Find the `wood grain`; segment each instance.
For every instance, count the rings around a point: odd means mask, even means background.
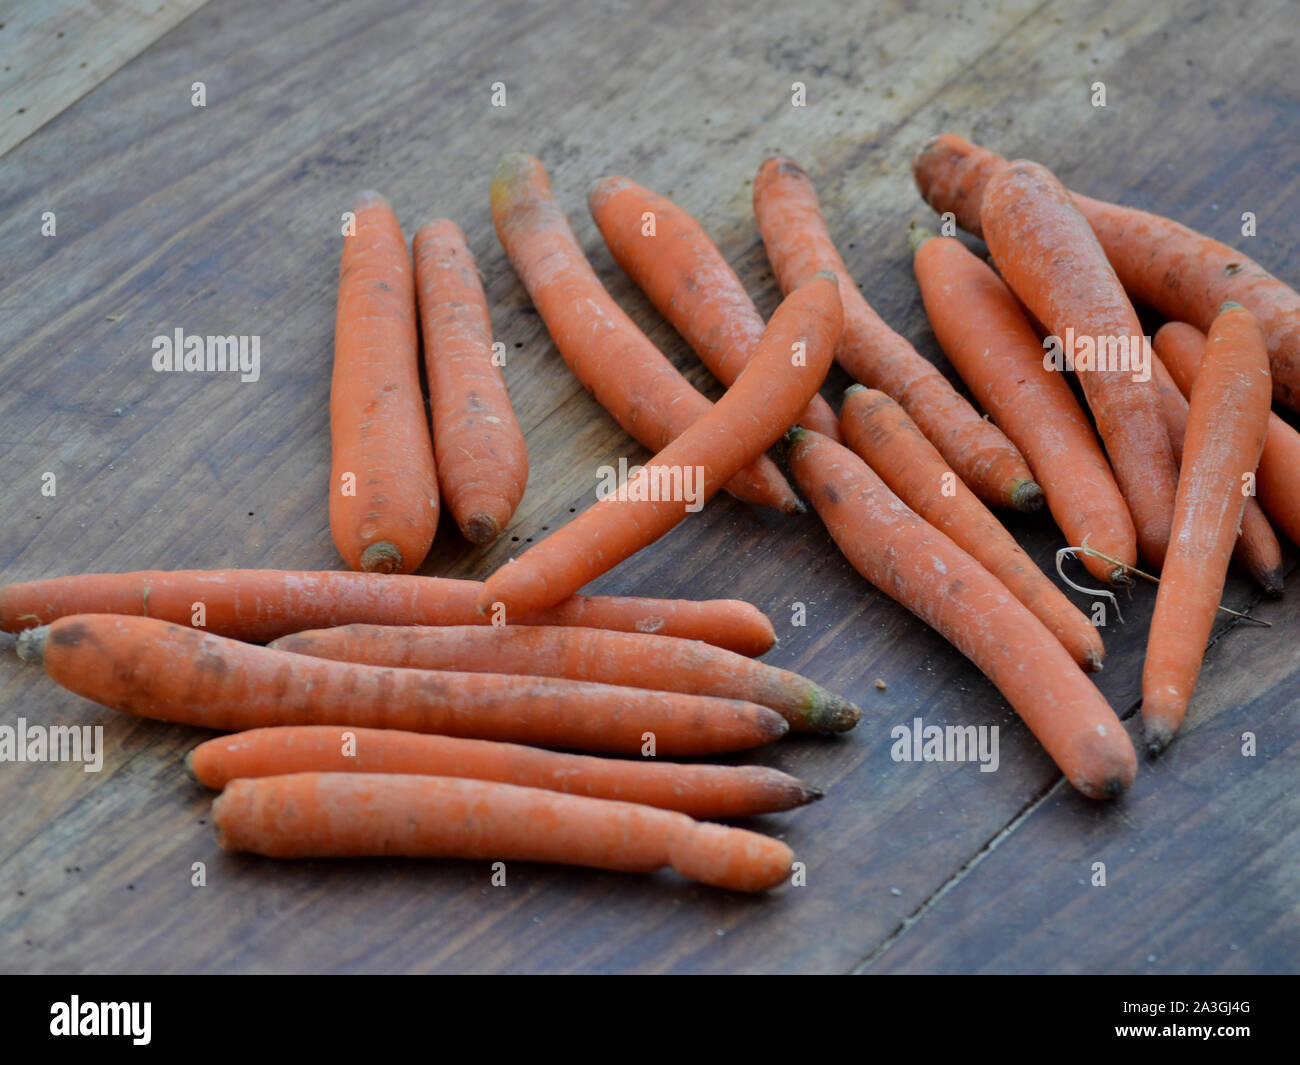
[[[5,58],[0,70],[0,155],[10,150],[129,61],[203,5],[208,0],[100,0],[89,4],[75,0],[45,0],[0,8],[0,54]],[[176,91],[188,93],[188,85],[176,85]]]
[[[711,396],[718,387],[612,262],[585,210],[585,188],[600,175],[620,172],[678,201],[708,228],[766,314],[779,299],[749,208],[751,177],[767,154],[791,153],[812,173],[846,262],[878,311],[947,371],[925,322],[905,243],[906,222],[933,218],[912,189],[907,162],[924,137],[950,127],[1006,154],[1042,158],[1073,188],[1162,210],[1231,242],[1240,209],[1261,218],[1253,255],[1285,279],[1299,274],[1300,166],[1291,60],[1297,41],[1279,1],[1228,13],[1211,4],[1011,3],[954,14],[937,2],[867,9],[769,0],[730,11],[668,2],[580,5],[251,2],[209,4],[0,160],[0,435],[9,505],[0,511],[0,571],[6,581],[76,571],[229,566],[337,567],[326,518],[329,373],[340,216],[360,187],[382,189],[409,233],[438,214],[460,223],[479,261],[532,464],[528,491],[507,535],[485,552],[469,547],[446,520],[423,572],[479,577],[592,501],[599,464],[646,457],[569,375],[493,236],[486,189],[494,160],[512,149],[537,153],[598,272],[635,320]],[[643,878],[511,863],[506,888],[492,888],[483,862],[274,862],[220,853],[207,823],[210,795],[184,777],[179,758],[205,735],[109,713],[56,688],[8,655],[0,665],[0,719],[104,724],[106,766],[0,764],[0,968],[12,971],[848,971],[855,968],[1104,968],[1132,963],[1132,941],[1088,945],[1097,928],[1081,917],[1077,861],[1120,848],[1134,923],[1153,922],[1187,869],[1230,886],[1237,870],[1295,855],[1218,823],[1230,806],[1241,818],[1293,787],[1295,742],[1251,764],[1251,798],[1214,790],[1211,766],[1224,767],[1223,737],[1198,725],[1177,741],[1168,762],[1142,766],[1135,795],[1108,811],[1061,789],[1053,766],[990,685],[943,641],[852,573],[814,517],[789,518],[720,499],[592,588],[645,595],[748,598],[772,614],[782,644],[766,658],[856,699],[868,712],[856,733],[830,740],[799,738],[740,759],[776,765],[828,789],[822,803],[752,825],[785,837],[808,868],[808,883],[753,900],[689,885],[668,875]],[[1270,630],[1234,628],[1215,647],[1193,715],[1257,698],[1251,719],[1272,723],[1297,672],[1287,623]],[[1213,931],[1228,897],[1217,887],[1158,946],[1163,965],[1188,970],[1276,965],[1269,939],[1295,911],[1293,896],[1243,913],[1228,945]],[[174,330],[262,337],[260,381],[151,372],[151,338]],[[1001,768],[891,761],[890,728],[912,721],[1000,726]],[[1152,591],[1140,587],[1107,626],[1102,690],[1133,726]],[[1007,885],[979,870],[1053,868],[1025,923],[992,919]],[[1041,566],[1064,541],[1042,515],[1007,522]],[[173,90],[201,74],[210,91],[204,110]],[[1225,598],[1235,608],[1254,604],[1255,591],[1234,573]],[[1245,646],[1274,663],[1253,677],[1236,662]],[[58,237],[40,237],[39,214],[58,204]],[[1174,788],[1175,766],[1192,766],[1203,787]],[[837,408],[847,378],[836,369],[823,392]],[[1107,109],[1089,106],[1089,85],[1107,80]],[[792,82],[807,84],[808,107],[791,107]],[[507,107],[490,106],[494,81],[506,82]],[[57,497],[39,493],[45,471],[57,473]]]

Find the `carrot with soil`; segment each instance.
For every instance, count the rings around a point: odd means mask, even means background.
[[[549,862],[644,874],[668,865],[689,879],[735,891],[761,891],[775,886],[789,875],[794,857],[786,844],[751,831],[695,821],[683,814],[630,803],[558,793],[494,782],[422,776],[351,773],[305,773],[234,781],[212,804],[218,843],[227,850],[252,852],[276,858],[386,856],[467,858],[483,860]]]
[[[433,627],[353,625],[298,633],[277,639],[272,648],[343,661],[390,667],[496,673],[516,673],[745,700],[779,711],[795,732],[840,732],[852,728],[861,717],[859,708],[797,673],[764,664],[701,642],[670,637],[592,629],[518,625]]]
[[[656,754],[693,755],[743,749],[772,741],[788,731],[786,720],[773,710],[745,702],[540,677],[386,668],[333,661],[245,644],[162,621],[113,615],[75,615],[19,635],[18,652],[25,660],[40,662],[48,676],[68,689],[111,708],[144,717],[227,731],[282,725],[348,725],[378,727],[593,751],[640,754],[652,733]]]
[[[1173,538],[1157,593],[1143,673],[1142,718],[1149,750],[1154,754],[1164,750],[1181,724],[1197,680],[1222,594],[1226,574],[1246,498],[1245,479],[1255,473],[1268,431],[1271,389],[1265,340],[1252,313],[1231,302],[1213,323],[1190,399],[1182,473],[1178,487]]]
[[[218,570],[214,571],[142,571],[120,574],[91,574],[42,579],[0,587],[0,630],[14,633],[76,614],[117,614],[149,617],[202,627],[215,634],[260,644],[302,630],[358,623],[385,625],[487,625],[500,619],[480,613],[475,605],[481,582],[443,578],[322,571]],[[763,655],[777,643],[771,621],[750,603],[734,600],[665,600],[635,597],[575,596],[547,610],[518,617],[519,624],[576,626],[697,639],[749,656]]]
[[[588,262],[566,218],[554,200],[546,171],[538,160],[522,153],[502,157],[491,179],[491,210],[500,242],[540,314],[557,349],[578,380],[629,434],[653,451],[660,451],[712,408],[710,401],[695,389],[611,298]],[[794,513],[802,512],[802,504],[771,458],[760,454],[736,472],[726,489],[743,501]]]
[[[627,492],[608,496],[489,576],[476,604],[482,611],[503,603],[507,619],[557,603],[669,531],[686,517],[689,505],[679,492],[661,489],[693,470],[701,499],[708,499],[741,468],[777,441],[822,385],[842,326],[842,312],[835,276],[821,273],[786,298],[776,310],[748,366],[715,406],[657,455],[626,486]]]
[[[1270,413],[1268,430],[1256,477],[1256,494],[1261,507],[1276,527],[1295,544],[1300,544],[1300,433],[1280,417]],[[1190,396],[1205,352],[1206,338],[1197,328],[1184,323],[1171,321],[1158,330],[1153,342],[1157,354],[1185,397]]]
[[[416,302],[410,254],[393,210],[379,193],[363,192],[354,208],[355,232],[345,238],[340,266],[330,407],[332,458],[329,503],[330,529],[337,547],[350,569],[386,573],[411,573],[422,563],[431,546],[438,522],[439,499],[432,447],[419,384]]]
[[[705,230],[690,214],[669,200],[622,176],[600,178],[589,191],[588,208],[616,262],[637,284],[661,314],[681,334],[709,370],[724,386],[734,384],[762,337],[765,325],[742,283]],[[838,420],[827,402],[817,394],[799,417],[801,424],[839,440]]]
[[[754,182],[754,209],[770,263],[783,292],[788,294],[820,270],[830,270],[840,278],[845,326],[835,354],[838,362],[855,380],[892,396],[907,412],[953,468],[987,505],[1030,511],[1041,509],[1043,495],[1022,455],[998,428],[984,419],[956,391],[946,378],[876,314],[860,293],[832,241],[811,179],[792,159],[777,156],[763,163]]]
[[[1267,518],[1254,495],[1249,495],[1246,499],[1241,518],[1241,522],[1232,557],[1247,570],[1270,598],[1279,598],[1284,590],[1281,547]],[[1176,462],[1182,467],[1189,406],[1174,380],[1157,355],[1152,356],[1152,373],[1162,400],[1162,407]],[[1202,350],[1204,343],[1197,333]]]
[[[790,434],[789,464],[798,485],[822,518],[835,542],[858,572],[937,631],[972,662],[996,685],[1074,787],[1092,798],[1113,798],[1124,791],[1136,775],[1136,755],[1127,734],[1105,699],[1048,629],[977,561],[899,500],[867,465],[851,451],[811,431],[795,429]]]
[[[848,389],[841,414],[845,442],[876,473],[899,499],[990,571],[1051,631],[1080,666],[1090,671],[1101,670],[1105,651],[1096,627],[1059,590],[972,492],[965,486],[897,403],[884,393],[856,385]]]
[[[494,358],[491,319],[475,262],[462,231],[450,220],[439,219],[420,228],[413,245],[420,320],[423,337],[437,474],[445,501],[465,538],[476,544],[490,543],[506,527],[524,493],[529,471],[525,439],[512,407],[501,368]]]
[[[593,757],[548,751],[520,745],[382,729],[345,728],[336,726],[292,726],[256,729],[216,738],[198,745],[186,757],[187,768],[206,786],[222,790],[233,780],[305,772],[338,772],[404,774],[479,779],[590,797],[639,803],[707,819],[746,817],[792,809],[823,797],[821,791],[780,771],[760,766],[721,766]]]
[[[1253,311],[1262,326],[1269,351],[1275,401],[1300,411],[1300,294],[1243,253],[1163,216],[1073,193],[1073,203],[1088,221],[1125,289],[1139,302],[1150,305],[1172,320],[1185,321],[1206,330],[1224,302],[1235,301]],[[980,236],[978,212],[985,182],[1007,162],[996,154],[950,133],[929,140],[913,162],[913,172],[922,195],[937,212],[953,211],[961,228]]]
[[[1147,348],[1138,317],[1086,220],[1073,205],[1068,192],[1046,167],[1018,160],[997,171],[984,186],[981,208],[982,232],[1006,284],[1055,337],[1093,344],[1095,359],[1087,362],[1088,348],[1062,353],[1074,360],[1077,373],[1135,527],[1139,552],[1153,567],[1160,568],[1169,542],[1177,475],[1155,385],[1140,372]],[[1129,355],[1126,366],[1118,356],[1121,341]]]
[[[1064,376],[1043,367],[1043,346],[1032,324],[1026,319],[1018,299],[989,266],[957,240],[914,227],[909,236],[915,254],[914,268],[932,329],[945,354],[970,389],[977,403],[990,415],[1026,458],[1054,519],[1071,546],[1087,545],[1131,567],[1137,563],[1136,534],[1131,516],[1094,431]],[[1124,580],[1124,572],[1102,559],[1086,555],[1080,559],[1095,576],[1104,581]]]

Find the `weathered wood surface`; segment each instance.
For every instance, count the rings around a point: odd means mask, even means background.
[[[203,5],[207,0],[101,0],[89,4],[81,0],[42,0],[38,3],[20,3],[0,8],[0,98],[0,154],[10,150]]]
[[[767,154],[789,152],[812,173],[849,266],[880,313],[942,365],[911,277],[903,228],[931,216],[911,186],[907,160],[924,137],[950,127],[1004,152],[1043,159],[1074,188],[1163,210],[1233,243],[1242,209],[1260,216],[1251,252],[1284,278],[1300,274],[1294,30],[1280,1],[1227,12],[1212,4],[1005,3],[993,11],[764,3],[728,11],[669,3],[592,5],[214,3],[201,10],[0,160],[5,212],[0,244],[0,419],[8,504],[0,514],[0,571],[5,581],[76,571],[229,566],[336,567],[326,519],[327,407],[339,217],[359,187],[382,188],[409,232],[438,214],[458,220],[479,259],[533,465],[527,495],[504,541],[482,553],[462,544],[447,520],[423,572],[479,576],[592,500],[599,464],[645,456],[571,379],[494,238],[485,192],[493,162],[510,149],[537,153],[594,264],[618,300],[691,378],[718,394],[689,352],[613,264],[585,210],[585,188],[603,173],[623,173],[674,198],[706,224],[766,314],[778,298],[749,209],[750,178]],[[1188,731],[1121,804],[1104,809],[1073,794],[994,689],[936,635],[854,575],[813,516],[789,519],[722,499],[592,587],[611,592],[750,599],[771,613],[783,643],[767,657],[858,699],[868,713],[856,733],[834,740],[797,739],[751,756],[827,787],[825,801],[755,826],[784,836],[808,867],[808,886],[745,899],[676,881],[511,864],[506,888],[492,888],[484,862],[278,863],[220,852],[208,824],[209,795],[185,777],[179,760],[196,733],[112,714],[59,689],[7,654],[0,665],[0,722],[103,723],[107,757],[99,775],[72,765],[0,764],[0,967],[10,971],[742,971],[1295,969],[1295,727],[1286,701],[1296,678],[1293,602],[1267,608],[1275,629],[1235,627],[1215,643]],[[151,337],[173,331],[262,336],[260,381],[151,372]],[[891,762],[889,730],[920,715],[929,723],[1000,724],[1001,768]],[[1105,629],[1109,658],[1100,686],[1133,730],[1151,591],[1143,587]],[[1009,522],[1041,565],[1063,541],[1043,518]],[[1250,584],[1234,575],[1226,599],[1238,609],[1257,601]],[[1238,762],[1236,735],[1257,731],[1260,755]],[[1086,887],[1094,860],[1108,863],[1108,888]],[[189,84],[205,80],[209,106],[191,107]],[[794,80],[808,85],[808,108],[790,107]],[[836,404],[847,379],[836,369],[824,392]],[[1090,106],[1089,86],[1106,81],[1107,108]],[[40,236],[42,211],[57,212],[57,237]],[[490,106],[492,82],[507,83],[507,107]],[[207,886],[191,887],[192,862],[206,863]],[[57,474],[57,497],[40,495],[44,472]],[[806,604],[807,625],[791,626],[793,604]]]

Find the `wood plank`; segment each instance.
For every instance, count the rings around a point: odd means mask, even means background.
[[[1300,757],[1300,726],[1293,709],[1298,664],[1285,635],[1300,624],[1300,605],[1294,597],[1255,609],[1277,627],[1272,632],[1239,625],[1210,648],[1203,678],[1179,737],[1162,758],[1144,765],[1131,795],[1111,809],[1095,809],[1083,824],[1076,799],[1057,786],[1020,821],[1007,843],[995,843],[916,920],[870,959],[864,972],[960,972],[1295,973],[1300,942],[1300,797],[1278,781],[1293,776]]]
[[[714,395],[717,387],[612,263],[584,209],[584,189],[598,175],[619,171],[675,198],[708,226],[766,313],[778,299],[749,210],[750,178],[767,153],[789,151],[813,172],[849,265],[880,311],[936,360],[902,238],[908,219],[929,216],[911,186],[906,162],[922,138],[974,113],[990,146],[1035,153],[1092,192],[1177,202],[1200,225],[1222,152],[1183,160],[1178,193],[1146,158],[1177,159],[1170,110],[1185,56],[1196,56],[1199,99],[1234,89],[1214,134],[1238,156],[1276,138],[1286,49],[1271,49],[1241,80],[1240,58],[1274,9],[1242,17],[1163,6],[1017,4],[956,16],[937,4],[851,13],[824,1],[798,8],[770,0],[737,21],[667,3],[491,9],[473,5],[247,3],[205,8],[0,162],[11,211],[0,233],[0,445],[6,453],[12,505],[0,514],[0,564],[6,581],[78,570],[232,566],[335,567],[326,518],[328,378],[340,215],[358,187],[383,188],[408,232],[439,213],[459,220],[478,256],[533,464],[527,495],[505,539],[484,552],[468,548],[447,521],[424,572],[480,576],[593,500],[598,465],[641,452],[572,380],[494,239],[486,201],[487,176],[501,152],[531,149],[548,165],[560,201],[610,290],[674,361]],[[855,576],[813,516],[786,518],[722,500],[593,586],[605,592],[751,599],[772,614],[783,644],[768,657],[861,701],[869,715],[855,734],[835,740],[798,739],[741,759],[777,765],[830,789],[820,804],[754,825],[785,836],[809,869],[809,885],[753,900],[693,887],[667,875],[643,878],[511,864],[507,888],[490,888],[485,863],[278,863],[221,854],[206,823],[210,797],[183,777],[178,757],[199,738],[192,731],[118,717],[59,690],[6,655],[0,670],[4,718],[104,724],[107,759],[100,775],[71,766],[0,765],[0,966],[17,970],[200,971],[845,971],[863,961],[1052,787],[1057,773],[996,692],[938,637]],[[259,383],[150,372],[150,338],[179,326],[192,333],[260,334],[264,359]],[[918,714],[932,723],[1000,725],[1001,769],[892,763],[888,732]],[[1110,658],[1100,686],[1121,713],[1134,707],[1151,595],[1144,587],[1105,634]],[[1297,207],[1294,165],[1236,174],[1233,187],[1270,214]],[[1084,109],[1095,57],[1120,76],[1123,122]],[[1040,565],[1063,542],[1043,517],[1009,520]],[[198,67],[208,73],[209,108],[158,92]],[[63,205],[54,241],[17,222],[50,200]],[[1261,258],[1285,277],[1298,265],[1280,224]],[[1077,799],[1063,837],[1086,835],[1097,808]],[[790,108],[791,81],[808,83],[810,107]],[[1246,606],[1255,593],[1234,576],[1227,599]],[[508,107],[489,107],[492,81],[508,83]],[[58,497],[39,495],[42,472],[58,473]],[[836,403],[847,378],[836,370],[823,392]],[[190,886],[193,862],[206,863],[207,887]],[[63,937],[72,912],[83,932],[74,945]],[[794,603],[807,604],[807,625],[791,625]],[[1076,154],[1090,136],[1096,157]]]
[[[0,9],[0,97],[5,103],[0,115],[0,156],[12,149],[201,7],[207,0],[102,0],[89,4],[75,0],[43,0]],[[188,97],[189,84],[176,84],[175,91]]]

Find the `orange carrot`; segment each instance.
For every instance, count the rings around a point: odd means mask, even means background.
[[[1276,415],[1270,414],[1268,431],[1257,473],[1256,494],[1262,508],[1275,525],[1294,543],[1300,544],[1300,434],[1288,423]],[[1171,321],[1160,328],[1153,341],[1157,353],[1185,397],[1190,395],[1204,354],[1206,337],[1192,325]]]
[[[1212,325],[1201,366],[1191,392],[1182,473],[1178,487],[1173,538],[1157,593],[1144,667],[1142,716],[1148,747],[1153,754],[1165,749],[1180,725],[1196,683],[1223,590],[1226,572],[1244,506],[1243,478],[1255,473],[1268,431],[1271,386],[1265,340],[1252,313],[1230,302]]]
[[[900,500],[983,565],[1052,632],[1080,666],[1093,672],[1101,669],[1105,650],[1095,626],[1059,590],[972,492],[965,486],[901,408],[887,395],[856,384],[847,391],[841,415],[845,440]]]
[[[701,499],[707,499],[740,469],[777,440],[823,383],[843,323],[835,276],[821,273],[786,298],[776,310],[748,367],[712,410],[673,441],[624,486],[627,491],[608,496],[489,576],[476,602],[481,611],[503,603],[508,619],[558,602],[669,531],[687,516],[689,505],[680,489],[688,473],[692,474]]]
[[[339,772],[404,774],[481,779],[590,797],[640,803],[705,819],[745,817],[791,809],[823,797],[821,791],[777,770],[759,766],[723,766],[593,757],[548,751],[519,745],[383,729],[345,728],[337,726],[294,726],[244,731],[206,741],[187,754],[186,764],[200,783],[222,790],[231,780],[306,772]]]
[[[1136,774],[1136,754],[1125,730],[1101,694],[1042,623],[972,557],[902,503],[867,465],[849,450],[809,430],[792,430],[789,466],[802,491],[816,509],[843,553],[864,577],[943,635],[993,682],[1039,740],[1072,785],[1094,799],[1120,795]]]
[[[345,237],[340,267],[330,411],[332,462],[329,509],[331,533],[341,555],[352,570],[387,573],[411,573],[422,563],[431,546],[438,521],[439,501],[433,454],[419,384],[416,303],[410,256],[393,210],[379,193],[362,192],[355,209],[355,234]]]
[[[713,407],[663,355],[608,294],[588,262],[566,218],[554,200],[546,172],[537,158],[513,153],[501,159],[491,181],[491,207],[498,237],[567,365],[583,385],[629,434],[653,451],[660,451]],[[802,504],[770,457],[760,454],[753,457],[726,488],[739,499],[793,513],[803,512]]]
[[[1206,330],[1224,301],[1237,301],[1251,310],[1262,324],[1269,350],[1275,401],[1300,411],[1300,294],[1240,251],[1160,215],[1091,198],[1074,191],[1073,202],[1088,221],[1124,287],[1136,301],[1151,305],[1170,319],[1188,322]],[[914,161],[913,171],[923,196],[936,211],[954,211],[958,225],[980,236],[978,213],[984,183],[1006,160],[951,133],[928,141]]]
[[[358,623],[393,625],[484,625],[501,619],[482,615],[474,605],[482,584],[468,580],[323,571],[222,570],[214,571],[143,571],[121,574],[93,574],[50,578],[0,587],[0,630],[16,632],[75,614],[106,613],[153,617],[181,624],[196,624],[215,634],[252,642],[265,642],[300,630]],[[734,600],[669,600],[629,597],[576,596],[550,609],[518,618],[519,623],[590,627],[702,640],[747,656],[763,655],[777,642],[770,620],[750,603]]]
[[[1072,204],[1069,193],[1044,166],[1019,160],[996,172],[984,186],[981,210],[982,233],[1005,281],[1037,318],[1060,340],[1062,355],[1078,360],[1075,367],[1135,526],[1139,551],[1156,569],[1161,565],[1169,541],[1177,474],[1156,388],[1141,371],[1147,349],[1139,320],[1087,222]],[[1073,336],[1082,350],[1064,350]],[[1118,346],[1122,341],[1129,356],[1121,361]],[[1085,342],[1094,346],[1095,359],[1091,358]]]
[[[1065,377],[1044,368],[1042,343],[1016,297],[985,262],[954,239],[915,228],[911,234],[915,271],[931,326],[947,357],[969,387],[977,403],[988,412],[1028,460],[1036,482],[1042,486],[1050,512],[1071,546],[1085,544],[1131,567],[1137,562],[1136,534],[1129,511],[1087,417],[1080,408]],[[1099,558],[1085,555],[1080,559],[1099,580],[1127,580],[1124,571]]]
[[[461,230],[450,220],[440,219],[419,229],[414,241],[415,270],[431,408],[436,467],[443,495],[463,535],[474,544],[487,544],[496,538],[509,522],[523,494],[528,476],[528,460],[524,437],[513,410],[500,366],[494,359],[491,320],[474,259]]]
[[[496,861],[539,861],[646,874],[667,865],[687,878],[734,891],[761,891],[775,886],[789,875],[794,857],[786,844],[747,830],[694,821],[686,815],[645,806],[486,781],[422,776],[354,773],[304,773],[234,781],[212,804],[218,842],[226,850],[251,852],[277,858],[384,856],[466,858]]]
[[[842,732],[855,726],[861,716],[858,707],[804,677],[701,642],[668,637],[573,627],[523,626],[458,626],[438,627],[353,625],[297,633],[274,641],[275,649],[344,661],[391,667],[495,673],[516,673],[745,700],[779,711],[795,732]]]
[[[845,326],[836,354],[837,361],[857,381],[889,394],[902,406],[957,473],[988,505],[1032,511],[1042,508],[1042,494],[1022,456],[997,427],[981,418],[940,372],[880,318],[861,295],[831,239],[810,177],[791,159],[777,156],[764,162],[754,182],[754,208],[769,259],[782,290],[787,294],[820,270],[829,269],[841,279]]]
[[[383,668],[328,660],[250,645],[156,620],[115,615],[75,615],[19,635],[18,652],[25,660],[41,662],[47,674],[66,688],[113,709],[155,719],[227,731],[282,725],[328,724],[394,728],[473,738],[619,753],[641,753],[652,737],[656,754],[694,755],[741,749],[769,742],[788,731],[787,721],[774,711],[745,702],[547,678]]]
[[[1248,495],[1242,512],[1241,525],[1233,551],[1233,558],[1250,572],[1270,598],[1279,598],[1284,591],[1281,547],[1267,518],[1254,495]],[[1152,355],[1152,373],[1162,400],[1162,407],[1176,462],[1181,468],[1189,408],[1188,403],[1158,356]],[[1204,340],[1196,330],[1196,341],[1203,352]]]
[[[738,378],[761,339],[765,324],[736,274],[701,225],[678,205],[623,176],[600,178],[588,192],[589,209],[613,257],[687,342],[717,379],[729,387]],[[819,394],[800,415],[801,424],[839,440],[838,417]]]

